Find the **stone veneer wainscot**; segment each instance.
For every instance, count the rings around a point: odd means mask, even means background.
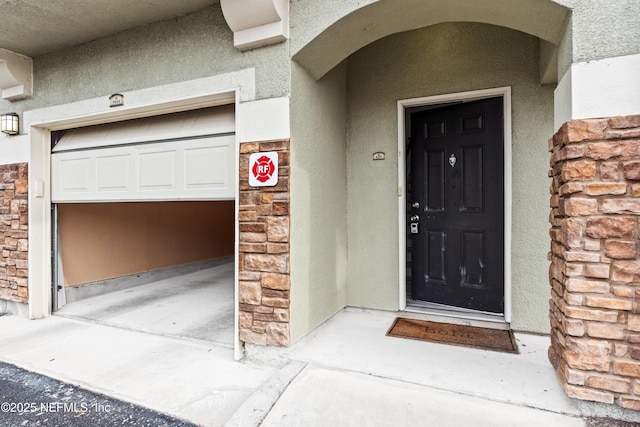
[[[16,164],[0,165],[0,299],[24,303],[28,303],[28,165],[24,163]]]
[[[280,141],[244,143],[240,145],[240,156],[239,235],[239,316],[240,340],[251,344],[285,346],[289,345],[290,335],[289,320],[290,290],[289,237],[289,140]],[[252,187],[248,185],[249,167],[249,158],[252,153],[274,151],[278,153],[279,166],[278,170],[279,178],[278,185],[271,187]]]
[[[640,411],[640,260],[638,256],[640,205],[640,115],[604,119],[576,120],[565,123],[550,141],[551,161],[551,227],[550,277],[552,297],[550,301],[551,336],[550,359],[566,392],[570,397],[613,404]]]

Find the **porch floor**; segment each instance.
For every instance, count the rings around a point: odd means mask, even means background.
[[[520,354],[512,354],[385,336],[397,316],[420,318],[437,321],[446,320],[432,316],[423,316],[413,313],[399,313],[351,308],[346,308],[315,331],[294,350],[294,358],[318,365],[396,380],[440,390],[445,390],[463,395],[566,414],[578,415],[579,411],[574,402],[565,395],[547,358],[547,353],[550,343],[549,337],[515,332]]]
[[[233,258],[219,265],[121,290],[72,302],[55,312],[55,315],[95,322],[100,324],[162,335],[201,340],[232,347],[234,334],[234,267]]]
[[[578,408],[560,390],[546,356],[548,338],[516,333],[521,354],[514,355],[387,337],[386,332],[397,313],[346,308],[290,349],[257,348],[251,358],[239,362],[233,361],[233,349],[211,343],[143,332],[60,316],[31,321],[15,316],[0,316],[0,360],[49,376],[205,426],[297,426],[424,425],[449,426],[471,425],[486,426],[586,426]],[[260,350],[264,359],[258,364]]]

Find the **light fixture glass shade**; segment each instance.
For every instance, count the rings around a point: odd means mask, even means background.
[[[19,118],[18,114],[14,113],[9,113],[0,115],[0,130],[4,133],[10,135],[17,135],[19,132]]]

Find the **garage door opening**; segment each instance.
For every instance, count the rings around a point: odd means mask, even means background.
[[[148,332],[216,342],[230,347],[234,345],[235,277],[235,198],[236,160],[233,106],[225,106],[63,131],[53,135],[52,159],[53,243],[53,304],[57,314]]]
[[[204,340],[232,345],[234,321],[234,201],[214,202],[162,202],[57,204],[59,270],[58,281],[61,308],[59,314],[150,332]]]

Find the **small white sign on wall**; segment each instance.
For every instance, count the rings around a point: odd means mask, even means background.
[[[278,152],[261,152],[251,154],[249,161],[249,185],[253,187],[274,186],[278,183]]]

